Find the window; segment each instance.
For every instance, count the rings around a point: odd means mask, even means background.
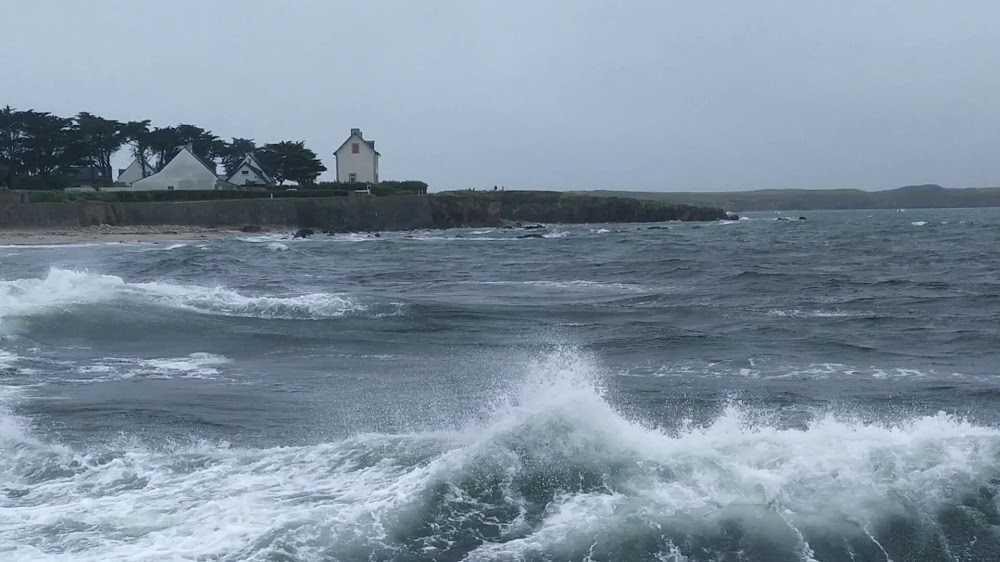
[[[359,154],[360,144],[358,143],[352,143],[352,154]]]
[[[249,170],[243,170],[242,173],[242,175],[247,175],[249,174]]]
[[[350,173],[348,179],[349,183],[356,183],[357,181],[357,174],[355,173]]]
[[[167,190],[170,191],[174,190],[176,188],[173,186],[167,186]]]

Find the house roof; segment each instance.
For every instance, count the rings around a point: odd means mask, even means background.
[[[245,159],[241,163],[227,179],[227,180],[232,179],[243,166],[246,166],[264,180],[271,183],[277,183],[263,168],[252,152],[243,158]]]
[[[182,153],[186,152],[199,163],[215,177],[218,178],[216,167],[204,159],[198,156],[187,146],[183,146],[179,152],[164,166],[164,170],[179,157],[180,157]],[[142,182],[160,174],[163,170],[161,171],[136,181],[135,183]]]
[[[335,155],[356,137],[357,138],[366,144],[374,151],[376,155],[381,156],[381,155],[375,148],[375,141],[369,141],[364,139],[360,133],[353,133],[339,146],[334,152]]]
[[[217,174],[217,164],[202,158],[186,147],[182,150],[187,150],[193,156],[204,166],[214,174]]]
[[[143,169],[137,157],[131,162],[127,168],[125,168],[126,171],[134,167],[139,167],[137,168]],[[145,166],[145,170],[143,171],[155,172],[154,167],[147,162]]]

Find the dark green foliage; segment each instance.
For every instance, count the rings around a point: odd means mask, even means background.
[[[80,144],[82,154],[85,160],[86,164],[102,171],[104,177],[110,183],[113,177],[111,159],[128,140],[122,123],[83,112],[76,117],[75,124],[77,137],[76,141]]]
[[[180,145],[189,145],[195,155],[211,163],[217,158],[222,156],[225,151],[226,143],[211,132],[193,125],[183,124],[179,124],[175,129],[177,135],[180,141]]]
[[[257,158],[279,185],[288,179],[303,186],[307,186],[315,183],[318,177],[326,168],[313,151],[305,147],[303,142],[284,141],[265,145],[256,151]]]
[[[22,176],[15,179],[15,185],[16,189],[33,191],[54,190],[60,190],[73,185],[73,178],[69,176],[61,174],[53,174],[48,176],[41,176],[37,175],[29,176]]]
[[[0,167],[4,173],[1,179],[3,187],[13,187],[13,180],[21,172],[21,156],[23,152],[21,118],[21,112],[15,110],[8,105],[0,111]]]
[[[256,147],[255,142],[251,139],[233,138],[231,142],[225,143],[220,156],[221,161],[227,176],[232,175],[240,164],[246,155],[255,151]]]
[[[405,181],[384,181],[370,186],[372,194],[378,196],[403,195],[426,195],[429,186],[425,182],[413,180],[407,180]],[[369,188],[369,184],[361,183],[320,182],[314,186],[315,188],[326,189],[336,189],[350,191],[364,191]]]
[[[146,137],[149,149],[155,158],[155,163],[154,167],[156,171],[160,171],[178,152],[182,143],[181,138],[175,127],[154,128]]]
[[[149,120],[121,122],[82,112],[70,120],[44,112],[20,111],[8,106],[0,109],[0,188],[23,189],[60,189],[85,182],[100,187],[115,180],[111,160],[122,147],[129,147],[133,156],[143,167],[159,171],[186,145],[211,167],[221,161],[227,173],[232,173],[246,154],[253,152],[263,167],[279,184],[289,181],[299,184],[301,190],[309,190],[309,195],[285,195],[276,193],[274,197],[315,197],[317,192],[327,192],[327,196],[341,196],[349,191],[365,189],[366,185],[350,186],[333,183],[316,184],[318,177],[327,169],[314,151],[306,147],[302,141],[287,141],[265,145],[257,149],[252,139],[234,138],[227,143],[208,130],[189,124],[155,128]],[[382,182],[372,191],[378,195],[426,193],[427,186],[422,182]],[[162,200],[178,200],[189,195],[169,195]]]
[[[45,179],[57,172],[71,173],[74,167],[87,162],[86,148],[82,141],[80,131],[74,127],[73,120],[59,117],[44,112],[24,111],[18,113],[13,125],[18,129],[12,136],[16,136],[17,168],[20,176],[40,176]],[[18,187],[18,181],[14,180],[13,186]]]
[[[148,166],[151,158],[150,137],[150,120],[144,120],[142,121],[130,122],[122,124],[122,134],[125,140],[131,147],[133,157],[140,162],[144,169]]]
[[[31,192],[30,202],[94,201],[131,203],[136,202],[160,202],[205,201],[245,199],[270,199],[347,197],[349,192],[341,190],[311,190],[268,192],[264,191],[231,190],[178,190],[174,191],[88,191],[84,192],[42,191]]]

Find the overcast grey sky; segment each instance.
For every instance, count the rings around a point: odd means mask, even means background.
[[[28,0],[7,2],[0,9],[0,103],[70,116],[82,110],[121,120],[152,119],[157,126],[191,122],[224,137],[249,137],[258,141],[303,140],[333,169],[333,152],[356,126],[379,144],[383,179],[425,179],[436,189],[505,185],[509,188],[690,190],[852,187],[878,189],[933,182],[952,187],[1000,185],[1000,3],[995,0],[930,1],[918,0],[658,1],[278,0]]]

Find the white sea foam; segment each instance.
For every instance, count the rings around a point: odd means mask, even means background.
[[[206,314],[277,319],[316,319],[337,317],[366,310],[364,305],[345,295],[326,293],[279,296],[247,296],[223,287],[207,287],[160,282],[140,283],[127,283],[121,277],[53,268],[44,279],[21,279],[10,281],[0,281],[0,322],[4,318],[65,309],[74,305],[102,302],[118,299],[126,299],[173,308],[180,308]]]
[[[278,252],[287,251],[290,249],[287,245],[280,243],[276,242],[272,242],[267,245],[268,249],[274,252]]]
[[[987,379],[992,377],[977,377],[957,372],[925,370],[902,367],[889,367],[849,365],[834,362],[798,364],[762,364],[750,358],[745,365],[732,365],[726,362],[687,361],[656,366],[651,365],[634,367],[617,373],[620,377],[659,378],[746,378],[771,380],[790,379],[818,380],[831,379],[873,379],[880,380],[893,379],[936,378],[947,377],[968,379],[979,378]]]
[[[10,415],[0,422],[0,482],[18,494],[0,498],[0,529],[6,557],[13,560],[56,561],[225,559],[230,560],[394,559],[402,543],[416,546],[421,556],[431,558],[454,545],[465,527],[487,526],[494,541],[473,533],[462,535],[462,544],[473,544],[464,560],[580,559],[611,539],[628,540],[643,529],[652,530],[664,560],[683,560],[669,536],[698,534],[717,536],[733,519],[741,522],[743,532],[769,535],[768,544],[804,554],[811,552],[808,536],[866,536],[884,518],[911,512],[929,520],[940,508],[958,503],[997,476],[1000,431],[941,414],[894,424],[862,423],[832,416],[817,418],[804,429],[786,429],[753,422],[735,405],[709,424],[664,431],[630,419],[611,406],[593,360],[575,350],[560,350],[531,362],[485,419],[461,431],[398,435],[363,435],[335,443],[257,450],[205,446],[163,451],[131,444],[119,450],[79,451],[34,442],[20,429],[8,431]]]
[[[11,369],[20,359],[20,357],[10,352],[0,349],[0,371],[7,369]]]
[[[914,226],[924,226],[928,223],[925,221],[915,221],[911,223]]]
[[[808,318],[836,318],[852,316],[852,313],[838,310],[805,310],[792,309],[790,310],[772,310],[768,312],[769,315],[781,317]]]
[[[507,285],[516,286],[521,285],[541,287],[557,289],[582,290],[606,290],[610,289],[620,291],[641,292],[645,290],[642,286],[629,283],[604,282],[587,280],[573,280],[561,281],[540,280],[536,281],[478,281],[468,282],[469,284],[484,285]]]
[[[220,373],[218,367],[232,362],[227,357],[208,353],[199,352],[182,357],[154,358],[150,359],[111,357],[100,359],[96,364],[79,366],[75,370],[79,373],[93,377],[76,382],[94,382],[129,379],[137,377],[170,379],[175,378],[189,378],[212,379],[217,378]]]
[[[256,236],[240,237],[236,239],[241,241],[253,243],[266,243],[278,241],[286,241],[292,239],[291,235],[285,234],[276,234],[273,233],[269,234],[264,234]]]

